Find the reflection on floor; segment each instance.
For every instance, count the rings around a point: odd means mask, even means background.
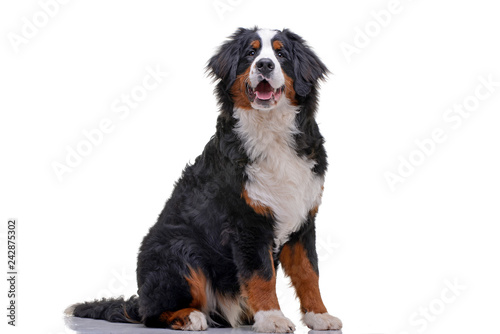
[[[244,326],[236,328],[210,328],[206,331],[200,332],[182,332],[173,330],[165,329],[147,328],[142,325],[138,324],[112,323],[107,321],[101,320],[88,319],[73,317],[65,317],[66,326],[78,334],[150,334],[161,333],[178,334],[182,333],[191,334],[197,333],[210,334],[253,334],[251,326]],[[296,334],[342,334],[342,331],[317,331],[309,330],[304,327],[297,327]]]
[[[214,334],[218,333],[229,334],[246,334],[253,333],[250,325],[237,328],[209,328],[208,331],[192,332],[183,332],[167,329],[147,328],[140,324],[113,323],[103,320],[86,319],[75,317],[66,317],[65,319],[67,327],[79,334],[96,334],[100,333],[119,334],[142,334],[169,333],[173,334],[188,333],[195,333]]]

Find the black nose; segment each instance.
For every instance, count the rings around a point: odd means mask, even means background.
[[[261,58],[256,64],[256,66],[258,70],[261,74],[265,76],[269,75],[269,73],[271,73],[275,67],[275,66],[272,60],[268,58]]]

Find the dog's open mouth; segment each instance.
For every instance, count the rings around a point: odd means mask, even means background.
[[[257,101],[260,104],[272,104],[272,102],[278,102],[286,86],[284,86],[277,88],[273,88],[270,83],[266,80],[262,80],[255,88],[250,87],[247,83],[247,94],[251,102]]]

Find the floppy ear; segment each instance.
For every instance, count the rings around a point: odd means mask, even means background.
[[[293,59],[294,73],[295,76],[294,85],[295,92],[299,95],[305,97],[310,93],[311,89],[319,80],[324,79],[328,73],[328,69],[301,37],[287,29],[284,29],[283,32],[291,42]]]
[[[215,80],[220,79],[229,86],[232,84],[236,77],[237,68],[241,50],[240,48],[239,37],[249,31],[249,30],[240,27],[234,34],[230,36],[228,41],[224,42],[219,48],[216,53],[208,62],[206,69],[210,76],[212,76]]]

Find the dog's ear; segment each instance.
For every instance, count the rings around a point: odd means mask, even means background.
[[[326,66],[311,49],[301,37],[287,29],[284,29],[283,32],[287,38],[291,41],[293,60],[294,73],[295,77],[294,82],[294,89],[297,94],[304,97],[310,93],[312,86],[316,84],[320,80],[325,79],[329,72]]]
[[[221,45],[214,56],[211,57],[206,67],[208,74],[216,80],[220,79],[229,85],[236,79],[236,75],[241,49],[241,37],[249,31],[248,29],[239,28],[234,34],[230,36],[228,40]]]

